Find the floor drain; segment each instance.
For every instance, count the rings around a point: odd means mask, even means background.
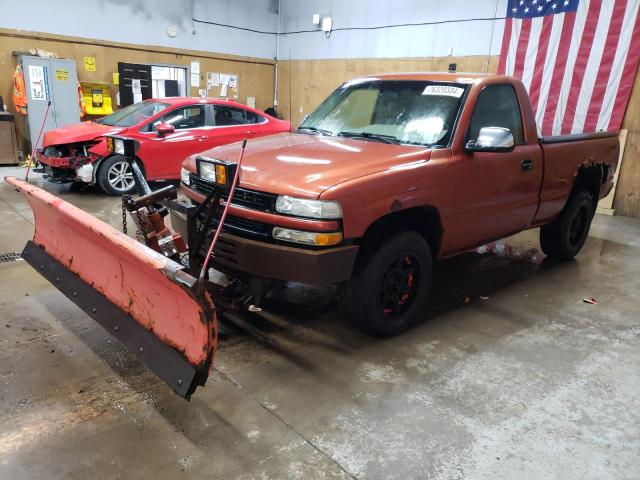
[[[21,255],[20,253],[12,252],[8,252],[6,253],[0,253],[0,263],[8,263],[16,261],[21,259]]]

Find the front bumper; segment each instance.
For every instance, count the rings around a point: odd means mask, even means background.
[[[79,157],[57,157],[45,155],[41,150],[36,153],[36,159],[45,167],[45,175],[50,181],[57,182],[70,182],[75,180],[87,183],[92,183],[94,178],[93,175],[94,171],[93,164],[101,158],[94,155]]]
[[[352,273],[359,247],[358,245],[348,245],[318,250],[269,243],[242,237],[223,231],[218,240],[213,258],[213,266],[220,271],[233,276],[246,275],[319,286],[344,282],[351,278]],[[182,215],[171,210],[171,224],[174,230],[178,231],[184,238],[188,238],[186,220]]]

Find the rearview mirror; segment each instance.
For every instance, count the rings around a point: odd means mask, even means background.
[[[512,151],[515,144],[513,134],[509,129],[501,127],[482,127],[479,132],[478,138],[469,140],[465,146],[465,150],[473,152],[505,152]]]
[[[173,125],[166,123],[163,122],[156,125],[156,131],[158,136],[161,137],[168,134],[172,133],[175,131],[175,127]]]

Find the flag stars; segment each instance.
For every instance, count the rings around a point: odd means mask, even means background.
[[[524,12],[525,14],[529,12],[529,8],[527,6],[524,10]]]
[[[537,10],[539,11],[539,12],[543,10],[543,7],[542,6],[538,6]]]
[[[564,2],[564,6],[568,6],[570,3],[570,1],[569,0],[565,0]]]
[[[557,4],[555,3],[553,4],[552,4],[551,8],[555,10],[557,8]]]
[[[532,5],[536,5],[537,4],[537,0],[533,0],[532,3]]]
[[[520,4],[521,7],[524,3],[524,0],[520,0],[519,4]]]
[[[517,13],[518,9],[519,8],[513,8],[512,11],[513,13]]]

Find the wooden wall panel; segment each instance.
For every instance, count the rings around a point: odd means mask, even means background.
[[[118,61],[145,64],[169,64],[189,67],[191,60],[199,60],[201,72],[201,88],[206,88],[206,71],[235,74],[239,75],[238,101],[246,104],[246,96],[256,97],[256,108],[263,110],[272,105],[274,88],[274,62],[267,59],[257,59],[205,52],[171,49],[160,47],[124,44],[87,39],[3,29],[0,29],[0,69],[3,73],[0,77],[0,94],[11,111],[15,112],[12,100],[12,74],[16,64],[16,57],[11,54],[15,51],[25,52],[33,48],[39,48],[57,53],[60,57],[74,59],[77,64],[79,81],[92,81],[112,83],[112,73],[117,71]],[[21,148],[25,147],[25,119],[20,115],[16,115],[16,126]],[[96,57],[96,72],[84,71],[84,56]],[[112,86],[111,90],[114,107],[117,87]],[[192,86],[191,95],[198,96],[198,89]]]
[[[309,113],[330,93],[345,81],[366,75],[395,72],[446,71],[450,63],[457,63],[458,72],[480,72],[495,71],[497,67],[498,57],[477,56],[461,57],[448,57],[418,58],[361,59],[304,60],[278,61],[278,71],[279,113],[284,117],[292,120],[294,125],[298,125],[304,116]]]
[[[640,74],[637,74],[635,80],[632,92],[623,122],[622,128],[628,131],[622,166],[619,175],[614,204],[617,214],[640,217]]]

